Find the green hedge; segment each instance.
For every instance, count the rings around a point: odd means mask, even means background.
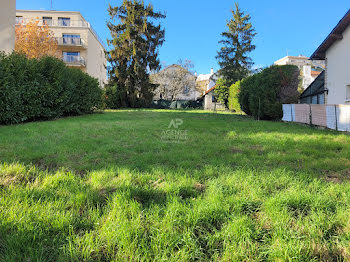
[[[196,100],[179,100],[175,101],[165,100],[155,100],[153,101],[151,106],[152,108],[161,109],[202,109],[203,107],[203,99],[200,99]]]
[[[241,81],[237,81],[234,85],[233,83],[229,88],[228,101],[228,108],[232,111],[237,112],[241,112],[241,109],[239,101],[239,95],[241,83]]]
[[[283,115],[282,104],[287,103],[297,103],[299,96],[298,88],[300,71],[297,66],[289,65],[283,66],[272,66],[263,70],[263,71],[259,73],[242,80],[240,85],[239,102],[243,111],[247,114],[261,119],[274,120],[281,119]]]
[[[40,59],[28,59],[23,55],[14,53],[7,55],[0,53],[0,124],[14,124],[28,121],[45,120],[57,118],[69,115],[77,115],[89,113],[102,106],[102,92],[96,79],[78,69],[69,68],[59,59],[51,57],[44,57]]]

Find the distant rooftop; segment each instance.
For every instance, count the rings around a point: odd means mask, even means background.
[[[301,60],[307,60],[310,58],[302,55],[298,55],[300,56],[286,56],[274,62],[277,63],[288,59],[292,59],[296,60],[294,59]]]

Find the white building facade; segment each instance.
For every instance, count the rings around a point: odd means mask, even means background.
[[[24,25],[30,21],[39,20],[39,25],[48,25],[57,41],[59,55],[66,64],[67,66],[80,68],[81,70],[98,79],[101,87],[107,82],[107,68],[106,70],[107,61],[105,53],[106,49],[104,44],[96,32],[92,27],[89,22],[84,19],[80,12],[60,11],[25,10],[17,10],[16,15],[16,25],[24,24]]]
[[[311,57],[311,59],[318,59],[321,61],[325,61],[326,65],[325,78],[324,84],[327,91],[326,102],[328,104],[350,104],[350,9],[346,15],[342,18],[338,24],[314,53]]]
[[[16,1],[14,0],[0,0],[0,51],[2,51],[8,53],[13,51],[14,49],[15,37],[15,27],[16,5]]]
[[[314,60],[316,61],[309,60],[309,58],[305,56],[301,55],[297,56],[287,56],[280,59],[273,63],[276,65],[293,65],[298,66],[302,80],[302,86],[304,90],[315,80],[317,76],[318,76],[313,69],[317,68],[319,70],[323,70],[325,67],[325,63],[324,61]]]

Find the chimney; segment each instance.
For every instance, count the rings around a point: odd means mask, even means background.
[[[211,73],[209,74],[213,75],[214,74],[214,70],[215,69],[211,68]]]

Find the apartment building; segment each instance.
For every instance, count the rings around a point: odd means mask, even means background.
[[[83,17],[80,12],[62,11],[23,10],[17,10],[16,15],[16,25],[25,24],[33,20],[39,20],[39,25],[48,25],[53,33],[54,37],[57,39],[59,54],[64,62],[70,67],[76,67],[98,79],[101,86],[103,86],[107,81],[107,73],[106,66],[107,62],[105,54],[105,45],[96,32],[91,26]]]
[[[301,75],[302,79],[302,86],[304,90],[309,87],[312,82],[316,79],[325,68],[325,64],[324,61],[312,60],[311,61],[308,57],[301,55],[297,56],[287,56],[280,59],[274,62],[275,65],[293,65],[297,66],[300,70]]]
[[[0,51],[3,51],[7,53],[12,51],[14,49],[15,35],[15,28],[14,24],[16,11],[16,1],[14,0],[2,0],[4,1],[0,1]]]

